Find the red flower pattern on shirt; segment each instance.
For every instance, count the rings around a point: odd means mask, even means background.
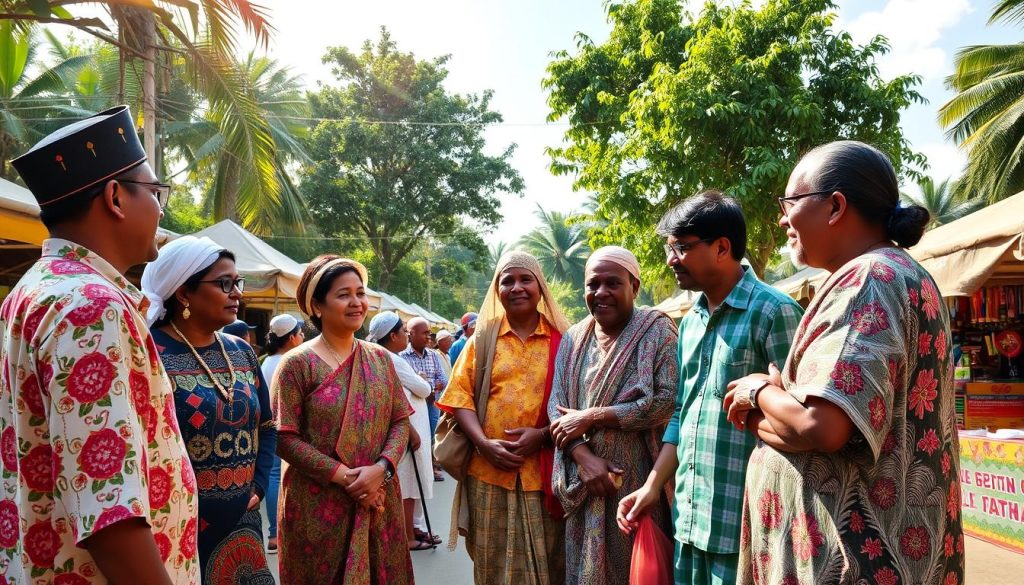
[[[775,529],[780,527],[782,515],[781,502],[778,493],[769,490],[764,492],[759,502],[759,506],[762,525],[768,529]]]
[[[26,484],[30,490],[41,492],[48,492],[52,490],[54,485],[53,476],[53,459],[52,450],[49,445],[43,444],[31,449],[19,462],[19,467]]]
[[[870,336],[888,329],[890,325],[889,324],[888,316],[881,304],[877,303],[868,303],[864,307],[854,310],[852,327],[863,335]]]
[[[861,533],[865,529],[865,525],[864,520],[862,516],[859,512],[854,511],[850,517],[850,526],[851,530],[855,533]]]
[[[857,363],[851,362],[839,361],[836,365],[831,377],[835,387],[842,391],[848,395],[855,395],[863,390],[863,380],[860,367]]]
[[[867,538],[861,548],[861,552],[867,555],[870,560],[876,559],[882,556],[883,552],[882,542],[876,538]]]
[[[60,547],[60,538],[49,522],[42,521],[31,526],[26,532],[24,546],[30,560],[35,564],[41,566],[52,566]]]
[[[793,552],[798,559],[805,562],[817,555],[819,550],[825,541],[824,537],[819,528],[817,519],[811,514],[802,513],[797,515],[794,519],[791,527],[793,547]]]
[[[937,387],[938,383],[933,370],[923,370],[918,373],[914,386],[911,387],[908,397],[908,409],[912,412],[921,420],[924,416],[924,412],[933,412],[933,401],[938,396]]]
[[[900,539],[900,551],[905,555],[915,560],[919,560],[930,552],[930,541],[927,530],[923,527],[916,526],[912,526],[907,528]]]
[[[930,457],[940,446],[940,442],[934,429],[928,429],[922,438],[917,443],[917,448],[922,451],[926,452]]]
[[[67,391],[70,396],[83,403],[95,402],[107,394],[113,382],[115,374],[115,368],[107,356],[99,352],[93,352],[81,357],[73,366],[67,383]]]
[[[79,456],[78,461],[83,471],[92,478],[99,479],[108,479],[121,471],[123,463],[127,450],[127,445],[125,441],[115,430],[107,428],[91,434],[86,441]]]
[[[0,395],[10,399],[0,401],[0,556],[5,582],[86,585],[105,582],[86,549],[77,542],[125,518],[141,517],[147,520],[174,583],[199,583],[198,560],[194,550],[189,556],[180,549],[180,536],[197,513],[197,496],[183,484],[192,473],[172,410],[168,419],[164,401],[174,404],[169,382],[164,374],[139,308],[144,297],[105,261],[72,243],[48,239],[43,246],[43,256],[11,291],[0,308]],[[160,511],[148,507],[150,484],[159,500],[159,489],[173,495]],[[151,404],[148,414],[138,412],[136,405]],[[165,474],[152,483],[149,469]]]
[[[883,567],[875,572],[874,577],[875,585],[898,585],[899,581],[898,574],[890,567]]]

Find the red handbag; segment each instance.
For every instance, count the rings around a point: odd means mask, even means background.
[[[652,519],[650,515],[643,515],[635,537],[631,560],[629,584],[634,585],[672,585],[674,580],[673,571],[673,559],[674,549],[673,544]]]

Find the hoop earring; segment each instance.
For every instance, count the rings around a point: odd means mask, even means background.
[[[191,312],[189,308],[189,304],[186,302],[185,306],[182,313],[182,317],[184,320],[188,320],[191,316]]]

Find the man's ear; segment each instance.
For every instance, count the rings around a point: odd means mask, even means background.
[[[828,223],[833,226],[843,217],[848,209],[848,201],[845,195],[841,191],[837,191],[833,193],[830,214]]]
[[[105,184],[103,192],[99,197],[102,199],[104,208],[118,219],[125,219],[126,215],[122,206],[124,197],[128,196],[126,191],[116,180],[110,180]]]

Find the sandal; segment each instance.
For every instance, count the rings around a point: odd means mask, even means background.
[[[409,547],[409,551],[415,551],[432,550],[436,548],[436,545],[431,544],[427,542],[417,541],[416,546]]]
[[[414,534],[417,540],[427,543],[431,543],[435,545],[439,545],[443,542],[441,538],[437,534],[429,535],[424,531],[416,529],[418,530],[414,530]]]

